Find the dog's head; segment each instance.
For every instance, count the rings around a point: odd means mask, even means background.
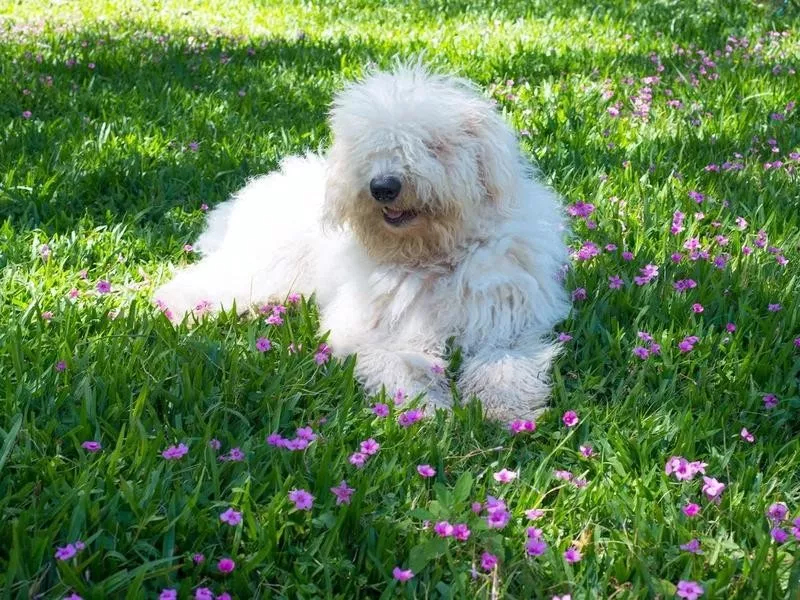
[[[333,145],[329,151],[325,216],[328,223],[349,226],[372,257],[382,262],[417,265],[447,260],[461,245],[480,235],[516,199],[524,167],[514,134],[489,101],[480,95],[468,81],[432,73],[419,66],[403,66],[390,73],[378,72],[346,88],[335,99],[331,114]]]

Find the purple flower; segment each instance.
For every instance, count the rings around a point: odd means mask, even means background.
[[[159,596],[159,600],[177,600],[178,598],[177,590],[170,588],[165,588],[160,592]]]
[[[590,458],[594,456],[594,451],[591,445],[580,445],[579,449],[582,455],[586,458]]]
[[[214,594],[210,588],[197,588],[195,591],[195,600],[214,600]]]
[[[228,508],[227,510],[220,514],[220,521],[234,527],[242,521],[242,514],[232,508]]]
[[[537,538],[529,538],[526,543],[526,551],[528,555],[533,556],[540,556],[547,550],[548,546],[546,542],[541,539]]]
[[[585,288],[577,288],[572,292],[571,296],[573,301],[579,301],[587,299],[587,292]]]
[[[570,410],[565,412],[562,418],[563,423],[568,427],[572,427],[578,424],[579,418],[575,411]]]
[[[633,349],[632,353],[639,358],[643,360],[649,357],[649,352],[647,348],[640,346],[638,346]]]
[[[580,561],[582,557],[578,549],[573,546],[569,547],[564,553],[564,557],[567,563],[573,564]]]
[[[767,517],[771,520],[777,523],[785,520],[788,514],[788,510],[787,506],[783,503],[774,503],[770,505],[767,511]]]
[[[405,582],[409,580],[414,577],[413,571],[409,569],[407,570],[403,570],[396,566],[393,570],[393,578],[400,582]]]
[[[774,304],[768,304],[768,311],[773,312],[778,312],[783,309],[782,308],[781,304],[776,303]]]
[[[389,412],[389,405],[381,403],[378,403],[373,406],[372,411],[375,415],[382,418],[388,416]]]
[[[235,562],[230,558],[225,557],[219,560],[217,565],[218,569],[221,573],[226,574],[231,573],[235,568]]]
[[[633,260],[634,259],[634,255],[632,252],[628,251],[622,251],[622,259],[628,262]]]
[[[399,415],[398,420],[399,425],[405,428],[409,427],[423,418],[424,414],[421,409],[412,409]]]
[[[763,401],[765,408],[770,409],[775,408],[778,403],[778,399],[776,395],[771,393],[763,395]]]
[[[563,332],[560,332],[558,336],[558,341],[563,343],[569,341],[573,339],[573,336],[567,333]]]
[[[510,471],[504,468],[502,470],[493,474],[493,478],[498,482],[503,483],[508,483],[516,479],[518,475],[518,473],[514,471]]]
[[[64,561],[68,560],[73,557],[77,554],[77,549],[74,544],[68,544],[64,547],[57,547],[55,554],[55,558],[59,560]]]
[[[641,275],[634,277],[634,281],[637,285],[642,286],[650,282],[654,279],[658,277],[659,269],[656,265],[649,264],[640,270]]]
[[[368,456],[374,455],[378,452],[380,448],[380,444],[375,441],[375,440],[371,438],[360,443],[360,448],[362,453]]]
[[[423,478],[427,478],[432,477],[436,475],[436,470],[429,465],[425,464],[417,466],[417,471]]]
[[[690,191],[688,194],[690,199],[691,199],[698,203],[698,204],[702,203],[705,198],[705,196],[701,193],[694,191]]]
[[[472,533],[466,523],[458,523],[453,526],[452,536],[459,541],[467,541]]]
[[[306,511],[311,510],[313,504],[314,498],[308,491],[301,489],[294,489],[289,492],[289,499],[295,506],[299,510],[304,510]]]
[[[355,452],[348,458],[349,462],[357,468],[362,468],[366,463],[368,456],[360,452]]]
[[[682,511],[687,517],[692,518],[696,516],[700,512],[701,508],[698,504],[694,503],[689,503],[682,507]]]
[[[783,529],[778,527],[774,527],[770,532],[771,537],[775,542],[780,544],[784,543],[788,540],[789,534]]]
[[[496,529],[502,529],[509,523],[512,514],[505,509],[491,510],[487,516],[487,524],[489,528]]]
[[[185,444],[181,443],[177,446],[173,445],[168,448],[161,453],[163,457],[168,460],[177,460],[185,456],[188,452],[188,448]]]
[[[453,535],[454,528],[449,522],[445,521],[440,521],[435,524],[434,529],[435,533],[440,537],[449,537]]]
[[[260,337],[256,342],[256,349],[260,352],[265,352],[271,349],[271,342],[268,338],[264,337]]]
[[[696,582],[692,581],[680,580],[677,585],[677,590],[676,592],[677,596],[686,600],[696,600],[704,593],[704,589]]]
[[[753,434],[749,432],[746,428],[742,428],[740,435],[743,439],[752,444],[755,440],[755,438]]]
[[[608,287],[611,289],[620,289],[624,284],[624,280],[618,275],[613,275],[608,277],[608,282],[609,280]]]
[[[102,294],[106,294],[111,292],[111,283],[105,280],[100,280],[96,285],[96,289],[98,293]]]
[[[221,447],[221,443],[218,439],[214,438],[209,441],[208,444],[211,449],[215,450],[215,451],[220,449]]]
[[[703,476],[704,484],[702,488],[703,493],[705,494],[709,501],[719,503],[720,497],[726,486],[726,485],[713,478]]]
[[[703,304],[695,303],[691,306],[693,312],[697,314],[704,312],[704,307],[701,305]]]
[[[348,487],[348,486],[345,480],[342,480],[339,486],[330,488],[330,490],[336,497],[336,506],[343,504],[350,505],[352,495],[356,489]]]
[[[97,441],[86,441],[81,444],[81,447],[90,452],[94,453],[100,451],[102,448],[101,443]]]
[[[192,561],[196,564],[200,564],[204,562],[205,560],[205,556],[201,553],[196,553],[192,555]]]
[[[693,539],[685,544],[680,545],[680,549],[689,552],[693,554],[703,554],[703,552],[700,548],[700,543],[698,539]]]
[[[498,557],[488,552],[483,552],[481,556],[481,568],[488,572],[492,571],[498,563]]]
[[[512,435],[516,435],[520,433],[527,432],[532,432],[536,430],[536,425],[534,421],[516,419],[510,423],[509,428]]]

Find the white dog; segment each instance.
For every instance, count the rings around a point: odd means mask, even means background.
[[[204,259],[180,272],[155,294],[160,305],[179,318],[199,305],[246,310],[251,304],[285,298],[289,293],[316,294],[323,331],[330,331],[329,346],[340,357],[356,353],[356,375],[369,393],[402,389],[411,396],[424,393],[428,407],[448,407],[453,400],[442,372],[447,339],[454,338],[464,357],[457,384],[463,398],[480,397],[489,417],[505,420],[534,417],[546,406],[550,366],[558,350],[550,331],[570,310],[559,275],[568,258],[559,201],[553,193],[532,179],[512,131],[493,106],[466,81],[430,72],[419,66],[403,66],[390,73],[375,73],[337,95],[331,112],[332,146],[326,156],[291,157],[282,162],[280,171],[255,179],[209,215],[208,227],[196,244]]]

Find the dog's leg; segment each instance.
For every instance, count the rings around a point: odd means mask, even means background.
[[[504,348],[488,348],[466,357],[458,384],[465,402],[475,395],[481,400],[488,417],[504,421],[519,419],[533,419],[545,410],[550,391],[549,376],[552,363],[559,350],[559,345],[544,341],[537,336],[530,336],[512,347]]]
[[[204,312],[230,309],[235,305],[241,313],[252,304],[266,299],[259,296],[258,291],[263,290],[263,286],[258,285],[257,277],[248,276],[240,272],[223,257],[212,255],[195,264],[181,270],[176,273],[173,279],[156,290],[153,298],[161,307],[168,311],[172,319],[180,322],[187,313],[194,312],[196,317]]]

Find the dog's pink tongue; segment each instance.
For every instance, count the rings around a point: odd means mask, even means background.
[[[400,217],[403,215],[403,211],[389,208],[384,208],[384,214],[385,214],[390,218],[395,219]]]

